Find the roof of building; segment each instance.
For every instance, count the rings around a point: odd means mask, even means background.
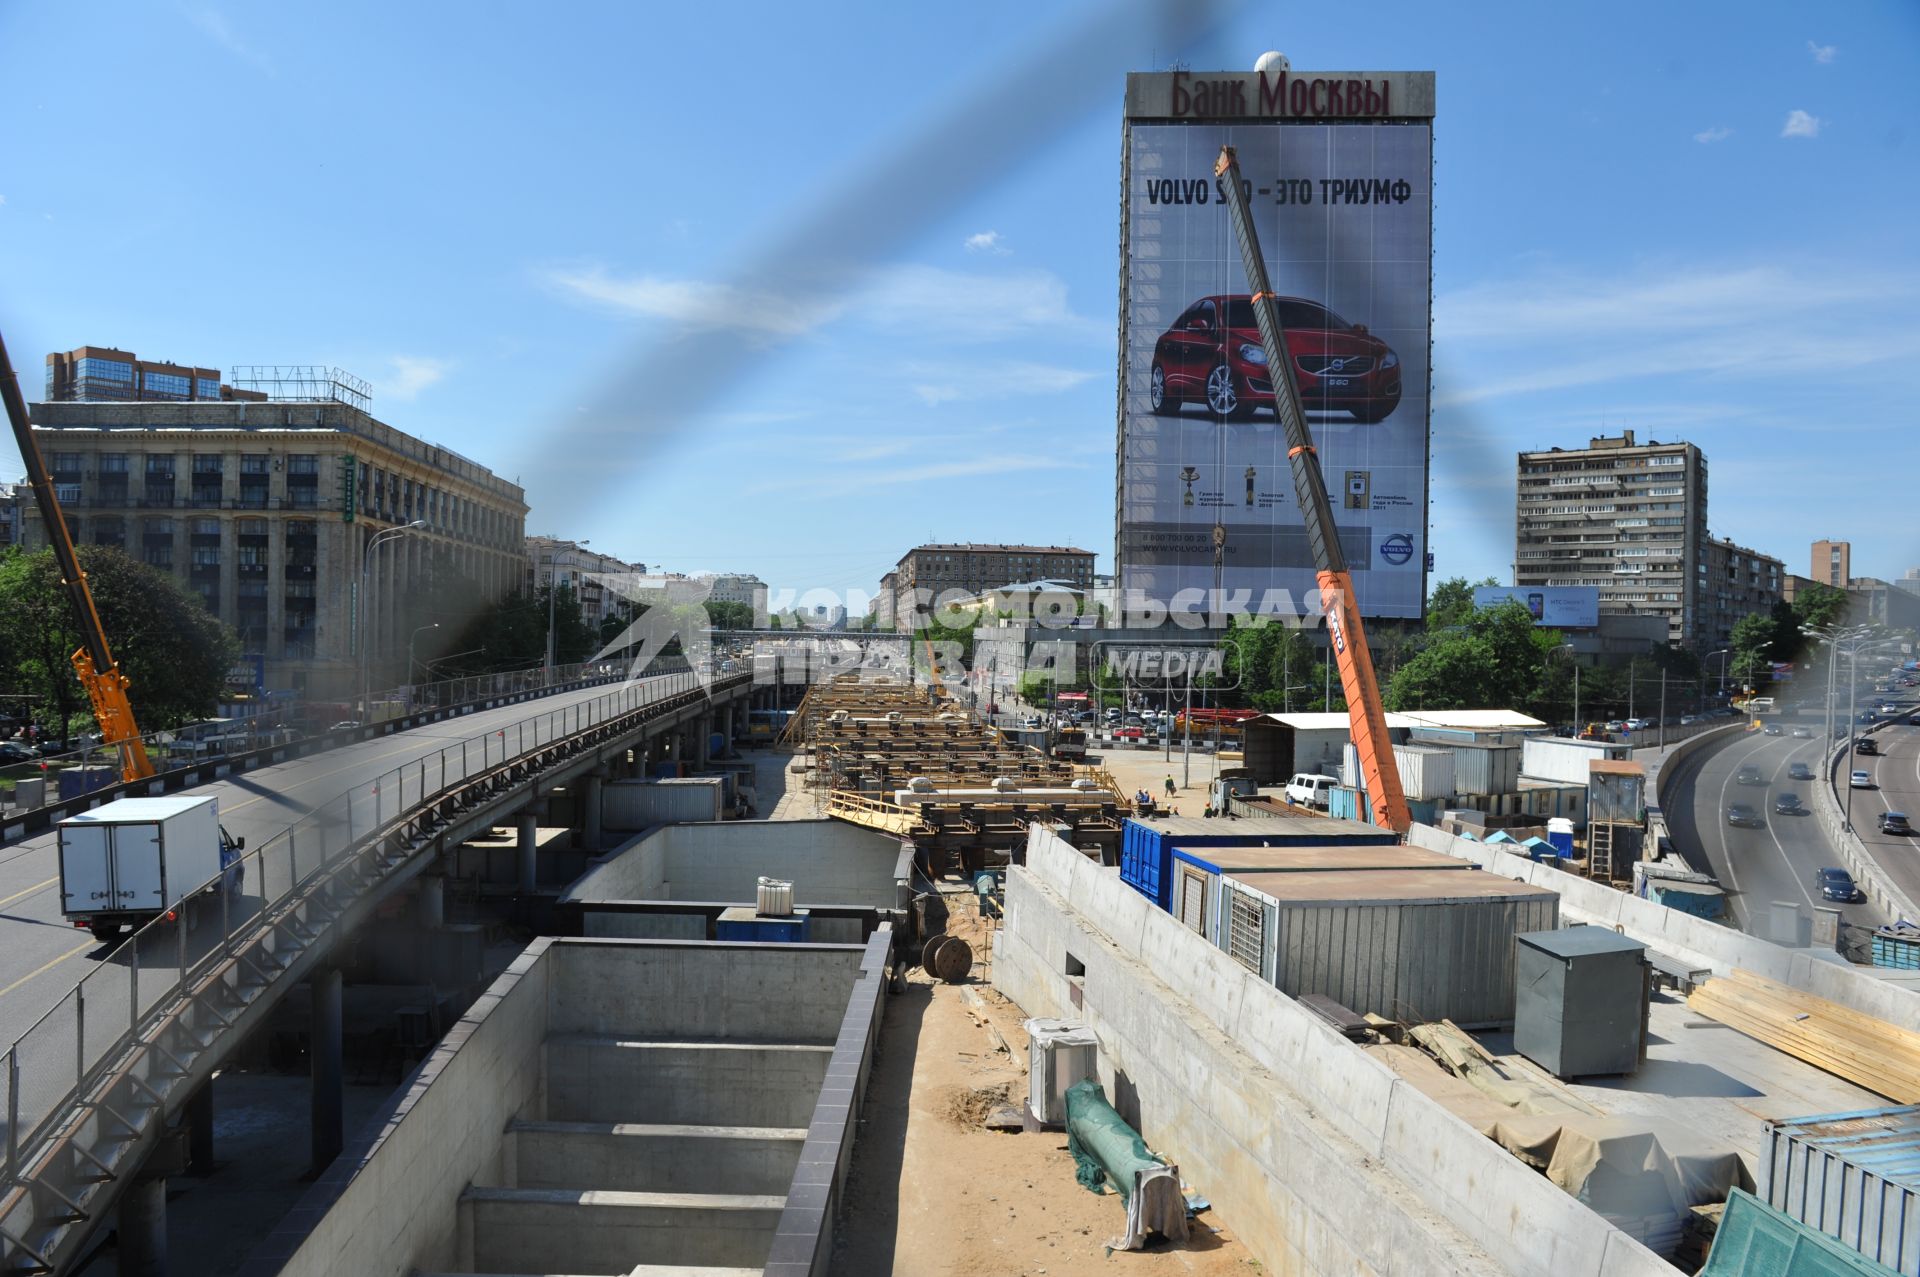
[[[1519,712],[1510,710],[1451,710],[1408,713],[1390,712],[1385,715],[1389,728],[1517,729],[1526,730],[1546,727],[1544,722]],[[1348,728],[1351,722],[1349,713],[1334,712],[1268,713],[1265,718],[1280,722],[1297,730],[1332,730]]]
[[[1484,871],[1463,874],[1446,869],[1342,870],[1285,874],[1249,873],[1247,885],[1283,904],[1324,905],[1447,903],[1472,900],[1532,898],[1558,900],[1557,894],[1549,889]],[[1226,871],[1221,877],[1240,881],[1241,874]]]
[[[1094,557],[1093,552],[1071,546],[1042,546],[1021,544],[965,543],[930,543],[914,547],[903,558],[920,553],[931,552],[1004,553],[1035,553],[1073,555]]]

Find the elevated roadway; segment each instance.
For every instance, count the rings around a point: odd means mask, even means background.
[[[1872,733],[1882,753],[1876,756],[1855,755],[1838,763],[1835,793],[1844,810],[1850,805],[1852,827],[1866,850],[1894,886],[1912,900],[1920,900],[1920,840],[1911,835],[1882,834],[1879,816],[1888,811],[1900,811],[1913,820],[1920,820],[1920,730],[1903,719]],[[1855,769],[1868,771],[1875,783],[1874,789],[1850,789],[1848,773]]]

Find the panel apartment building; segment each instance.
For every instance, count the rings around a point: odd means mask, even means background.
[[[375,419],[359,404],[341,401],[103,401],[96,399],[33,404],[35,432],[76,543],[112,546],[172,574],[238,633],[243,653],[263,660],[266,686],[321,700],[348,700],[359,694],[363,627],[374,687],[399,684],[413,628],[438,619],[421,614],[422,599],[436,572],[471,579],[486,602],[499,601],[523,582],[525,504],[522,489],[448,449],[414,438]],[[27,508],[22,540],[34,548],[47,544],[36,509]],[[371,545],[376,534],[417,521],[425,526]]]
[[[1523,452],[1518,455],[1515,586],[1598,586],[1601,614],[1659,615],[1668,621],[1669,642],[1695,649],[1710,641],[1703,613],[1707,597],[1707,464],[1698,447],[1685,443],[1637,443],[1630,429],[1615,437],[1595,437],[1587,448]]]
[[[1782,560],[1718,538],[1708,538],[1706,584],[1703,596],[1704,617],[1699,638],[1702,653],[1730,647],[1734,627],[1748,615],[1768,615],[1783,597],[1787,577]]]

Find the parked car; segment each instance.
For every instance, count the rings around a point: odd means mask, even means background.
[[[1804,814],[1806,810],[1797,794],[1792,792],[1783,792],[1775,798],[1774,809],[1775,814],[1790,815]]]
[[[1245,418],[1257,408],[1273,409],[1274,391],[1252,305],[1248,295],[1218,295],[1200,299],[1186,309],[1156,343],[1148,383],[1149,405],[1157,415],[1177,415],[1185,403],[1199,404],[1218,417]],[[1309,412],[1346,412],[1363,422],[1381,422],[1396,409],[1402,394],[1399,356],[1363,325],[1351,324],[1315,301],[1278,296],[1283,341],[1293,365],[1302,407]]]
[[[1880,831],[1884,834],[1906,835],[1912,832],[1907,815],[1902,812],[1890,810],[1881,814],[1879,822]]]
[[[1839,902],[1850,903],[1865,899],[1847,870],[1836,868],[1822,868],[1816,872],[1816,884],[1823,898]]]
[[[1792,737],[1798,739],[1811,739],[1813,735],[1810,727],[1803,725],[1799,725],[1792,728],[1791,733]]]
[[[1144,738],[1144,729],[1138,726],[1123,726],[1113,732],[1114,738],[1122,740],[1138,740]]]
[[[1694,725],[1702,721],[1701,716],[1689,714],[1680,717],[1679,721],[1679,725],[1683,726]]]
[[[333,724],[329,730],[335,731],[350,730],[359,728],[362,724],[357,720],[343,720]]]
[[[1850,788],[1859,789],[1866,789],[1877,788],[1872,773],[1866,770],[1853,770],[1850,774]]]
[[[1297,773],[1290,780],[1285,789],[1287,800],[1300,805],[1321,808],[1326,807],[1332,789],[1339,783],[1337,778],[1322,774]]]
[[[1608,720],[1605,724],[1605,730],[1609,732],[1619,732],[1627,730],[1625,720]]]
[[[1788,777],[1794,780],[1813,780],[1815,775],[1808,763],[1796,761],[1789,766]]]
[[[1729,806],[1726,812],[1727,825],[1739,827],[1764,828],[1764,820],[1756,808],[1748,804],[1736,803]]]
[[[1739,768],[1735,777],[1735,783],[1743,785],[1758,785],[1763,786],[1767,784],[1767,779],[1758,767],[1750,764]]]
[[[37,760],[38,755],[32,747],[17,741],[0,741],[0,764],[23,763]]]

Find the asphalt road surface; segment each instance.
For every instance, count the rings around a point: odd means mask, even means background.
[[[1822,723],[1808,717],[1812,738],[1745,733],[1704,747],[1667,774],[1664,802],[1675,847],[1697,865],[1701,855],[1728,893],[1734,924],[1744,931],[1754,932],[1753,920],[1776,902],[1790,902],[1809,914],[1814,907],[1839,907],[1845,924],[1872,929],[1889,921],[1878,906],[1864,902],[1843,905],[1821,898],[1815,879],[1817,869],[1844,865],[1812,815],[1776,815],[1773,804],[1785,792],[1799,794],[1803,808],[1810,806],[1818,780],[1791,780],[1788,766],[1799,761],[1820,775]],[[1728,806],[1744,802],[1760,811],[1765,828],[1731,827],[1725,818]],[[1766,785],[1738,784],[1737,772],[1748,764],[1758,768]],[[1907,757],[1908,781],[1920,806],[1920,777],[1913,776],[1914,757]],[[1781,724],[1790,731],[1797,720],[1784,718]],[[1856,814],[1861,810],[1861,795],[1855,795]]]
[[[1840,799],[1844,807],[1851,800],[1851,819],[1857,835],[1895,887],[1912,900],[1920,901],[1920,841],[1913,836],[1881,834],[1878,821],[1884,811],[1901,811],[1913,819],[1920,819],[1920,728],[1903,722],[1874,733],[1881,756],[1856,756],[1842,767]],[[1875,781],[1875,788],[1854,790],[1847,787],[1844,773],[1856,769],[1869,771]]]
[[[506,738],[493,737],[490,762],[497,764],[517,738],[516,726],[620,692],[620,685],[601,685],[461,716],[240,774],[183,793],[218,797],[221,823],[232,836],[245,840],[250,859],[247,878],[238,892],[222,903],[217,894],[197,899],[188,912],[188,963],[220,941],[223,903],[228,926],[261,907],[263,875],[276,896],[291,879],[291,866],[271,855],[263,863],[255,854],[311,810],[351,794],[356,829],[365,829],[375,818],[372,784],[398,767],[427,760],[426,788],[438,789],[444,764],[446,780],[484,770],[483,752],[474,746],[463,765],[459,744],[505,730]],[[45,1074],[55,1068],[70,1082],[75,1055],[74,988],[88,973],[105,967],[132,968],[132,941],[102,944],[61,916],[56,833],[49,832],[0,849],[0,1052],[51,1011],[54,1018],[21,1047],[24,1093],[45,1094]],[[115,977],[87,981],[85,1050],[104,1042],[129,1021],[132,980]],[[138,956],[140,1004],[150,1006],[177,974],[180,945],[176,938],[150,933]],[[409,775],[399,790],[380,799],[388,816],[397,811],[396,801],[418,802],[419,779]],[[324,830],[329,852],[347,841],[344,826]],[[306,872],[320,849],[307,842],[300,869]],[[27,1126],[35,1106],[23,1092],[22,1125]],[[551,739],[553,725],[544,723],[538,739]],[[535,744],[530,725],[524,745]]]

